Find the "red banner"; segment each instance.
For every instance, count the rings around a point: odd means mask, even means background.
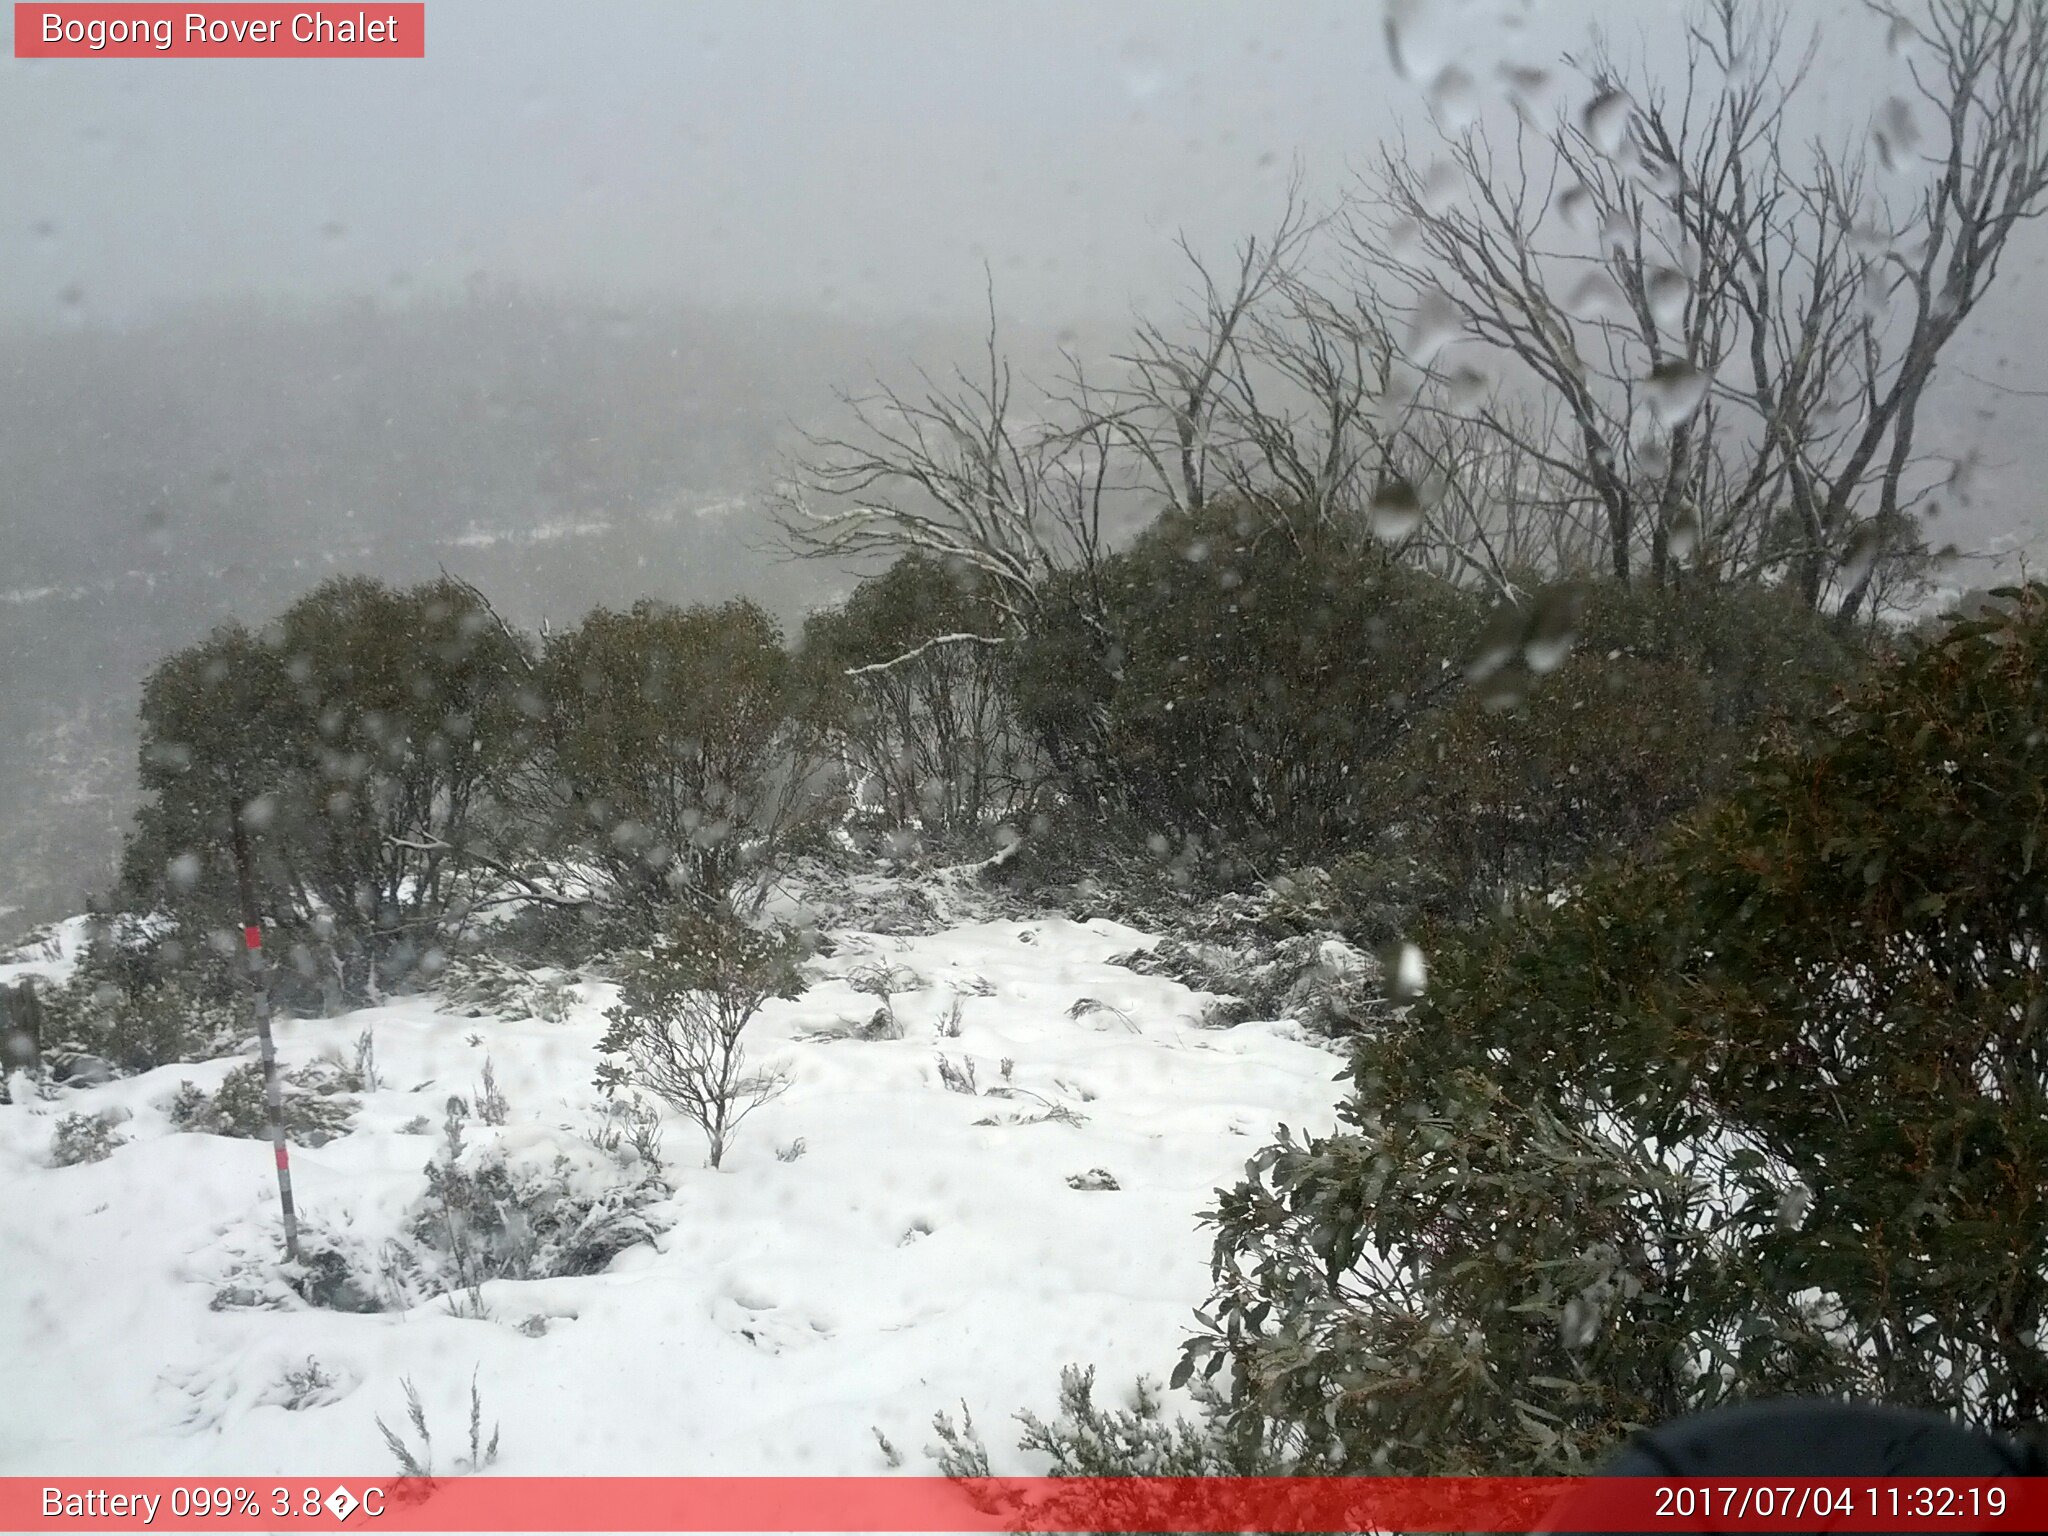
[[[949,1479],[933,1477],[773,1478],[279,1478],[268,1476],[201,1481],[187,1478],[0,1478],[0,1531],[95,1530],[566,1532],[1161,1532],[1916,1531],[1984,1532],[2048,1530],[2048,1489],[2029,1479],[1673,1479],[1305,1478]]]
[[[14,5],[14,51],[16,58],[423,58],[425,3],[381,3],[302,6],[270,3],[159,4],[62,3]]]

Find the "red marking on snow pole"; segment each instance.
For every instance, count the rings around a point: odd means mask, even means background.
[[[261,936],[260,929],[255,923],[244,926],[243,933],[246,949],[253,951],[260,949],[261,945]]]
[[[275,1149],[275,1161],[277,1169],[282,1172],[288,1171],[288,1154],[287,1147],[283,1144],[278,1144]]]

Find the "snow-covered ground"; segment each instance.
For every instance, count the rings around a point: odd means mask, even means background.
[[[1326,1127],[1338,1097],[1337,1058],[1286,1022],[1198,1028],[1202,995],[1107,962],[1149,941],[1116,923],[1054,920],[973,923],[921,938],[846,933],[800,1000],[771,1003],[749,1033],[755,1058],[787,1067],[794,1085],[745,1124],[723,1170],[706,1170],[696,1129],[671,1116],[663,1143],[675,1196],[657,1209],[668,1230],[591,1277],[486,1284],[487,1320],[458,1317],[437,1301],[398,1314],[210,1308],[224,1279],[277,1244],[276,1191],[267,1143],[175,1131],[164,1107],[185,1078],[210,1091],[238,1061],[182,1065],[0,1111],[0,1356],[11,1389],[0,1396],[0,1472],[19,1474],[352,1474],[395,1470],[374,1419],[404,1427],[404,1377],[417,1384],[442,1465],[462,1451],[473,1371],[505,1474],[853,1474],[885,1471],[877,1428],[921,1471],[933,1412],[967,1402],[1002,1462],[1015,1408],[1050,1409],[1062,1364],[1095,1363],[1106,1402],[1140,1373],[1163,1377],[1207,1290],[1207,1240],[1194,1218],[1278,1122]],[[463,1019],[420,997],[330,1020],[283,1022],[279,1049],[294,1067],[372,1031],[384,1088],[365,1095],[349,1135],[291,1154],[301,1210],[309,1224],[375,1242],[421,1197],[448,1095],[473,1093],[488,1054],[511,1110],[502,1138],[575,1136],[592,1123],[594,1052],[613,989],[585,983],[567,1021]],[[893,999],[903,1039],[821,1039],[819,1032],[869,1020],[879,1003],[844,978],[878,958],[914,972],[924,985]],[[124,1144],[101,1162],[49,1167],[50,1138],[64,1114],[125,1108]],[[284,1407],[286,1374],[313,1358],[333,1384],[318,1406]],[[974,1070],[974,1095],[941,1082],[940,1055]],[[1074,1189],[1068,1180],[1101,1168],[1116,1190]],[[940,1034],[957,996],[961,1033]],[[64,965],[58,953],[5,974]],[[1052,1104],[1084,1119],[1037,1119]]]

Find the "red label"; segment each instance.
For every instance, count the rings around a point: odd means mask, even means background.
[[[1022,1528],[1042,1532],[1187,1533],[1653,1531],[1678,1536],[1710,1532],[2039,1532],[2048,1513],[2048,1491],[2040,1478],[1832,1478],[1606,1479],[1102,1477],[1098,1478],[790,1477],[452,1477],[431,1481],[390,1477],[291,1477],[265,1474],[240,1478],[0,1477],[0,1530],[124,1530],[450,1532],[688,1532],[1007,1533]]]
[[[282,1172],[288,1170],[288,1154],[287,1147],[283,1144],[278,1144],[275,1149],[275,1161],[277,1169]]]
[[[195,4],[21,3],[14,4],[14,53],[17,58],[265,57],[284,58],[335,57],[424,58],[424,3],[375,3],[364,5],[299,5],[268,3]]]
[[[256,925],[246,925],[243,931],[246,948],[252,951],[261,948],[261,939],[260,928]]]

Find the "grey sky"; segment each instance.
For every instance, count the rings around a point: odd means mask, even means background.
[[[1043,321],[1119,313],[1178,279],[1168,237],[1180,228],[1219,246],[1268,219],[1293,159],[1325,190],[1421,98],[1390,66],[1378,0],[1148,0],[963,3],[959,0],[765,0],[550,4],[431,0],[424,61],[0,60],[0,173],[11,194],[0,246],[11,305],[50,312],[75,288],[90,311],[114,317],[198,291],[324,292],[457,283],[476,268],[580,288],[659,289],[695,297],[917,313],[976,308],[986,254],[1006,310]],[[1675,2],[1437,0],[1410,32],[1423,52],[1433,37],[1550,62],[1597,18],[1658,43],[1681,12]],[[1803,0],[1840,38],[1848,0]]]
[[[1675,58],[1684,0],[855,0],[649,0],[567,4],[430,0],[427,57],[420,61],[0,60],[0,181],[10,193],[0,225],[1,314],[37,321],[124,320],[197,295],[389,294],[459,286],[475,270],[564,289],[883,315],[966,315],[980,308],[986,258],[1004,315],[1050,326],[1111,318],[1171,296],[1183,278],[1171,235],[1217,250],[1270,220],[1293,162],[1319,197],[1343,185],[1350,165],[1404,123],[1423,137],[1420,87],[1395,75],[1384,36],[1387,7],[1416,18],[1406,35],[1425,68],[1459,51],[1483,81],[1499,57],[1550,64],[1601,23],[1654,70]],[[1804,107],[1816,131],[1857,131],[1898,74],[1876,23],[1852,0],[1793,0],[1824,41]],[[2042,231],[2028,230],[1950,362],[2018,388],[2048,386],[2037,343],[2048,309]],[[1998,395],[1951,374],[1946,409],[1953,422],[1979,422],[2015,493],[2042,478],[2043,401]]]

